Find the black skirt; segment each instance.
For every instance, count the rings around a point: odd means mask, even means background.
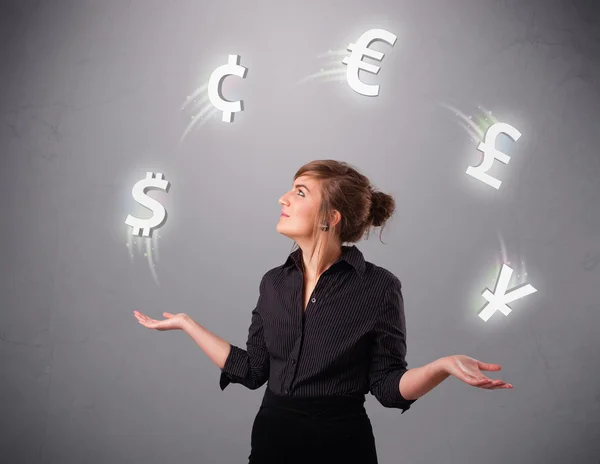
[[[320,397],[299,397],[276,395],[267,387],[263,401],[254,421],[251,436],[251,453],[249,457],[249,464],[334,464],[338,463],[351,464],[378,464],[372,425],[364,407],[365,398],[336,396]]]

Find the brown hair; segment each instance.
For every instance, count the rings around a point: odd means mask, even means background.
[[[370,227],[382,227],[379,236],[381,242],[381,234],[386,221],[391,217],[395,210],[395,201],[391,195],[378,191],[373,188],[369,179],[348,163],[334,160],[314,160],[301,167],[294,176],[294,180],[301,176],[307,176],[320,181],[321,193],[321,204],[317,215],[313,232],[313,240],[314,246],[311,255],[311,259],[314,253],[318,234],[321,229],[321,225],[329,224],[328,220],[334,210],[339,210],[342,219],[334,226],[330,226],[328,234],[325,239],[326,243],[329,236],[338,236],[341,242],[357,242],[366,235],[368,239]]]

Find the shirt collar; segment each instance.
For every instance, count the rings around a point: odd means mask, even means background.
[[[345,261],[353,267],[358,274],[362,277],[365,271],[366,266],[363,254],[355,245],[348,246],[342,245],[342,254],[338,261]],[[298,269],[302,269],[302,251],[299,247],[289,255],[283,267],[286,267],[295,264]]]

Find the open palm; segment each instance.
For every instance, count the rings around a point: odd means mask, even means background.
[[[468,356],[462,355],[454,355],[446,358],[445,368],[447,372],[468,384],[477,387],[487,389],[512,389],[513,385],[502,380],[498,380],[487,377],[482,371],[497,371],[501,370],[501,366],[497,364],[484,363]]]
[[[167,318],[163,320],[155,320],[136,310],[134,310],[134,315],[140,324],[147,328],[161,331],[170,330],[182,330],[184,325],[188,318],[187,314],[183,313],[174,314],[167,312],[163,312],[163,316]]]

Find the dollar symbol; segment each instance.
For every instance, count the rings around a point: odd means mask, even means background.
[[[363,62],[362,60],[364,56],[381,61],[385,54],[368,48],[373,41],[377,40],[381,40],[393,46],[397,38],[395,35],[382,29],[371,29],[362,34],[357,41],[356,44],[350,43],[347,50],[352,52],[350,57],[345,57],[341,62],[347,65],[347,81],[351,88],[358,93],[367,96],[377,96],[379,92],[379,85],[368,85],[359,80],[359,69],[376,74],[378,74],[380,67],[372,64]]]
[[[480,165],[476,166],[468,166],[466,173],[497,189],[501,186],[501,181],[486,173],[492,167],[495,158],[507,165],[511,157],[496,149],[496,138],[501,133],[505,133],[515,141],[519,139],[521,134],[516,128],[506,123],[498,122],[489,127],[484,136],[484,140],[478,144],[477,150],[481,151],[483,155],[483,159]]]
[[[222,65],[216,68],[212,73],[209,79],[208,88],[208,93],[211,103],[217,108],[223,112],[222,119],[223,122],[232,122],[234,112],[243,111],[243,103],[241,100],[237,101],[228,101],[224,99],[221,93],[222,82],[225,77],[229,75],[236,75],[241,78],[245,78],[248,69],[238,64],[241,56],[229,54],[227,65]]]
[[[146,177],[136,183],[132,189],[132,196],[138,203],[153,211],[153,217],[146,219],[140,219],[128,214],[125,223],[132,227],[132,235],[151,237],[153,229],[161,227],[166,222],[166,211],[162,204],[150,197],[146,195],[145,191],[152,188],[163,190],[167,193],[170,186],[170,183],[164,179],[164,175],[160,173],[147,172]]]

